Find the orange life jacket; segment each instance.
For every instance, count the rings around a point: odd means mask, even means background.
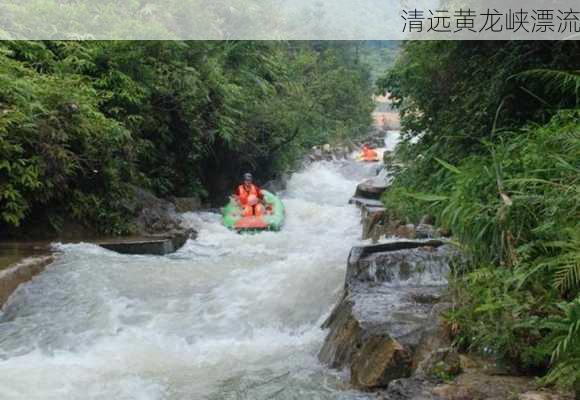
[[[240,203],[243,205],[247,205],[248,203],[248,199],[250,195],[253,195],[259,198],[261,195],[260,191],[257,187],[256,185],[252,184],[250,186],[250,191],[246,190],[246,188],[244,184],[243,184],[239,186],[237,190],[237,194],[239,198]]]
[[[362,158],[366,160],[370,161],[374,160],[378,158],[378,154],[375,150],[371,149],[368,147],[363,147],[362,152]]]

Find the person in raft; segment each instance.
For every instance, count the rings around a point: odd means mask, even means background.
[[[377,152],[373,149],[367,144],[364,144],[362,148],[362,153],[363,159],[368,160],[372,160],[377,158],[378,156]]]
[[[261,189],[253,183],[253,178],[251,173],[245,173],[243,177],[243,182],[236,190],[235,196],[239,203],[243,209],[243,217],[254,216],[262,216],[264,213],[264,208],[263,204],[264,197]]]

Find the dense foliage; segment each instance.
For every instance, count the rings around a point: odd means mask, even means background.
[[[456,271],[450,287],[457,306],[447,317],[460,345],[495,356],[499,360],[526,370],[551,370],[544,382],[571,386],[580,379],[580,245],[580,45],[576,42],[409,42],[404,45],[403,53],[395,67],[380,80],[381,89],[392,92],[402,113],[404,139],[396,154],[403,164],[384,200],[393,214],[414,220],[427,213],[434,215],[441,226],[448,228],[470,257],[472,265],[466,270]]]
[[[10,230],[41,217],[47,217],[53,226],[58,227],[63,217],[71,216],[84,223],[115,234],[126,231],[129,216],[123,206],[130,184],[146,187],[161,196],[204,196],[219,202],[244,170],[252,170],[264,181],[291,167],[308,147],[367,132],[372,111],[371,86],[367,66],[359,60],[352,43],[218,42],[25,42],[0,42],[0,230]]]

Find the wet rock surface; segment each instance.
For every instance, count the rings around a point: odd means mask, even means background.
[[[374,177],[364,181],[358,185],[354,197],[359,197],[369,199],[379,200],[384,192],[387,190],[391,183],[391,179],[386,169],[382,168],[378,175]]]
[[[391,178],[388,172],[388,168],[382,168],[378,175],[363,182],[358,185],[354,196],[351,198],[350,203],[358,206],[361,210],[361,221],[363,229],[362,240],[373,239],[373,242],[377,242],[384,237],[396,237],[404,239],[435,239],[449,236],[449,233],[435,226],[435,222],[433,216],[425,215],[418,224],[406,223],[391,217],[388,207],[381,200],[383,193],[388,190],[391,183]]]
[[[378,399],[383,400],[440,400],[442,399],[433,393],[433,389],[438,385],[420,378],[413,378],[408,378],[398,379],[391,382],[386,390],[383,391],[379,394]]]
[[[527,400],[573,400],[574,396],[568,393],[559,393],[549,390],[543,390],[537,389],[537,383],[534,377],[518,376],[512,376],[498,370],[493,364],[493,360],[473,359],[464,355],[456,355],[460,360],[461,373],[453,379],[445,381],[440,378],[428,377],[417,371],[411,377],[392,381],[385,390],[379,392],[378,398],[382,400]],[[441,349],[435,353],[442,353]]]
[[[340,145],[332,146],[329,144],[325,144],[321,146],[314,146],[311,150],[310,154],[306,158],[306,162],[324,161],[343,160],[348,159],[349,155],[352,150],[352,147],[344,145]]]
[[[195,230],[183,228],[161,234],[142,237],[117,238],[113,240],[95,242],[100,246],[109,250],[124,254],[163,255],[173,253],[182,247],[188,239],[195,238]]]
[[[351,382],[355,387],[366,389],[385,387],[393,380],[409,376],[412,370],[415,354],[425,335],[437,321],[431,313],[446,284],[446,278],[451,260],[458,256],[457,252],[443,241],[400,241],[352,248],[348,261],[344,296],[323,326],[330,330],[319,355],[320,360],[334,368],[347,368],[350,372]]]
[[[200,198],[194,197],[174,197],[170,199],[174,206],[176,212],[181,213],[199,211],[204,208],[204,206]]]
[[[439,239],[449,237],[449,232],[446,231],[431,224],[422,222],[418,224],[407,223],[403,223],[399,220],[390,218],[388,210],[379,200],[367,199],[357,197],[353,197],[350,202],[355,204],[361,208],[361,220],[363,228],[362,239],[372,239],[377,243],[380,239],[393,237],[410,240]]]
[[[133,197],[125,205],[128,211],[136,216],[133,223],[135,236],[129,237],[123,237],[103,240],[99,239],[95,241],[98,245],[110,250],[125,254],[136,254],[165,255],[176,251],[183,246],[188,239],[196,239],[197,233],[193,229],[183,226],[178,212],[201,208],[201,202],[194,198],[174,198],[172,202],[157,197],[150,192],[141,188],[133,187]]]
[[[382,206],[362,205],[361,210],[362,238],[364,240],[372,238],[374,242],[377,242],[384,230],[383,225],[386,218],[386,209]]]
[[[44,255],[46,256],[29,257],[4,270],[0,271],[0,308],[3,306],[13,292],[17,289],[19,285],[32,279],[36,275],[43,271],[45,267],[54,261],[54,256],[50,255]]]
[[[126,207],[136,216],[134,223],[135,232],[140,235],[147,236],[145,235],[160,234],[181,229],[181,221],[176,211],[175,205],[170,202],[156,197],[152,193],[140,188],[135,187],[133,191],[134,193],[133,197]]]

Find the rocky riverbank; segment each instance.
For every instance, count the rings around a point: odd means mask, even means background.
[[[346,368],[350,373],[350,381],[355,387],[366,390],[385,387],[393,380],[409,376],[424,360],[422,348],[433,339],[429,335],[434,331],[440,307],[435,307],[441,296],[452,259],[458,257],[458,252],[443,241],[397,241],[353,248],[348,259],[344,295],[324,325],[330,331],[319,356],[320,360],[335,368]]]
[[[348,259],[343,295],[322,327],[329,331],[318,358],[328,366],[345,371],[349,382],[353,387],[367,391],[375,391],[381,400],[562,400],[575,398],[571,395],[539,389],[534,377],[519,376],[497,367],[493,360],[459,353],[453,345],[453,329],[445,324],[444,313],[454,306],[446,294],[448,274],[465,262],[463,255],[445,239],[450,233],[434,227],[433,217],[425,216],[417,226],[389,218],[388,208],[379,200],[390,183],[388,171],[383,168],[377,176],[361,183],[351,201],[361,208],[363,239],[370,239],[374,243],[353,248]]]

